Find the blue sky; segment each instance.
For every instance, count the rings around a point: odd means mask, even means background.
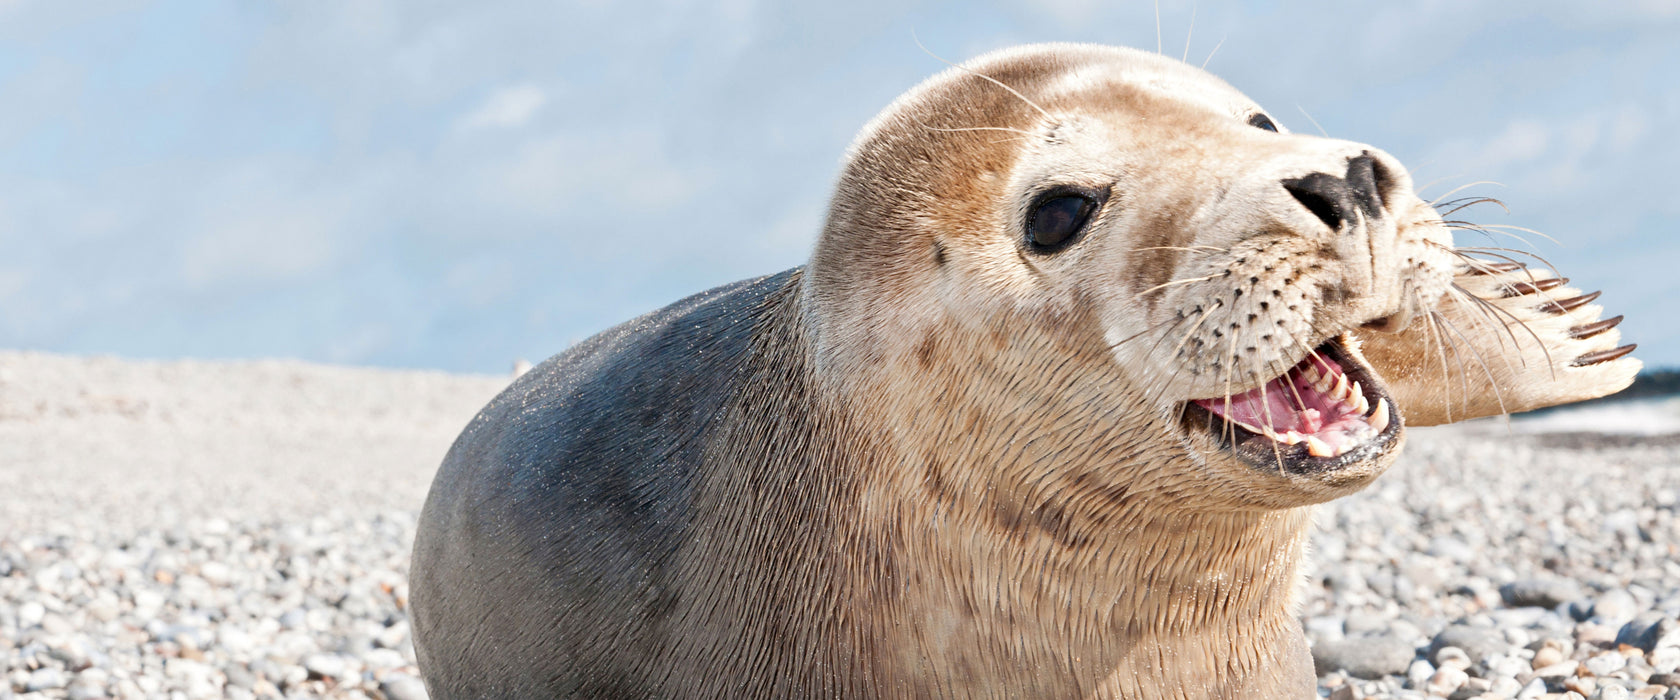
[[[555,2],[455,3],[367,0],[272,3],[0,0],[0,347],[155,358],[293,357],[339,363],[502,372],[516,356],[537,360],[610,325],[703,288],[800,264],[814,241],[842,152],[854,133],[895,96],[944,66],[915,43],[953,60],[1018,43],[1058,39],[1156,47],[1152,2],[951,3]],[[1559,239],[1536,247],[1585,288],[1600,290],[1649,365],[1680,365],[1680,194],[1680,0],[1617,2],[1162,2],[1163,51],[1207,65],[1296,131],[1317,132],[1369,142],[1395,154],[1438,192],[1481,179],[1503,184],[1473,188],[1510,205],[1473,212],[1477,221],[1534,227]]]

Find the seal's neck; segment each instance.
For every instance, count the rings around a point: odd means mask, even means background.
[[[1021,345],[1019,339],[985,334],[944,337],[931,334],[883,370],[859,374],[839,400],[858,435],[871,436],[875,458],[855,465],[858,493],[856,531],[846,537],[888,552],[891,586],[857,585],[855,612],[879,624],[874,634],[910,637],[888,664],[908,678],[940,678],[941,682],[1054,696],[1124,677],[1143,684],[1165,672],[1194,674],[1203,682],[1239,684],[1265,667],[1299,663],[1300,634],[1293,605],[1311,519],[1310,507],[1266,509],[1240,506],[1228,487],[1192,461],[1160,417],[1099,348]],[[1167,654],[1204,662],[1161,664]],[[881,571],[855,573],[865,581]]]

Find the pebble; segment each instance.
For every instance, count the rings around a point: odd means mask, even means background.
[[[1365,679],[1377,679],[1388,675],[1405,673],[1415,657],[1415,648],[1409,641],[1386,635],[1376,635],[1320,643],[1313,650],[1315,667],[1321,675],[1338,670],[1343,670],[1355,677]]]
[[[1592,675],[1601,677],[1609,675],[1624,668],[1627,664],[1627,658],[1618,652],[1607,651],[1587,659],[1583,665]]]
[[[1443,696],[1449,696],[1462,687],[1471,679],[1464,671],[1454,667],[1449,666],[1440,669],[1430,676],[1422,686],[1426,690],[1432,695]]]
[[[347,666],[343,659],[335,655],[325,654],[314,654],[305,658],[302,665],[312,678],[322,678],[336,680],[346,676]]]
[[[0,699],[331,697],[425,699],[407,617],[407,573],[415,520],[432,472],[454,435],[506,380],[256,363],[135,363],[0,353],[0,371],[10,378],[0,396],[0,494]],[[1397,464],[1361,492],[1317,506],[1301,620],[1312,642],[1322,696],[1338,700],[1454,698],[1624,698],[1680,700],[1680,560],[1680,443],[1661,439],[1533,436],[1490,422],[1413,430]],[[150,408],[131,417],[93,405],[124,394],[143,397]],[[236,386],[277,387],[254,393],[229,391]],[[64,442],[66,435],[86,435],[87,446]],[[54,455],[51,472],[38,462],[41,454]],[[368,428],[376,411],[391,418]]]
[[[422,681],[417,677],[400,673],[395,673],[386,676],[380,685],[380,690],[388,700],[427,700],[428,694]]]
[[[1617,685],[1606,685],[1599,689],[1595,694],[1591,696],[1592,700],[1630,700],[1631,694],[1627,688]]]
[[[1436,669],[1429,661],[1422,659],[1415,659],[1408,667],[1406,674],[1408,688],[1421,688],[1436,673]]]
[[[1668,684],[1679,681],[1680,656],[1680,565],[1671,553],[1680,549],[1680,496],[1671,484],[1680,483],[1680,447],[1667,442],[1614,446],[1595,445],[1588,437],[1566,449],[1548,447],[1536,437],[1459,426],[1418,431],[1397,466],[1362,493],[1321,506],[1313,539],[1319,573],[1301,614],[1316,647],[1342,631],[1349,640],[1365,635],[1413,636],[1423,656],[1379,679],[1352,681],[1373,698],[1540,698],[1551,700],[1651,696],[1669,700]],[[1320,665],[1322,697],[1336,687]]]
[[[37,669],[29,673],[23,685],[26,692],[33,692],[57,689],[65,687],[67,681],[62,671],[55,667],[50,666]]]
[[[1552,578],[1530,578],[1511,582],[1499,587],[1499,593],[1505,605],[1516,608],[1525,607],[1556,608],[1581,596],[1582,592],[1579,584],[1572,580]]]
[[[1489,655],[1502,653],[1511,647],[1500,630],[1460,624],[1456,624],[1447,627],[1435,636],[1428,647],[1432,656],[1442,648],[1452,647],[1462,650],[1472,664],[1479,663]],[[1437,658],[1437,664],[1442,663]]]
[[[1619,645],[1629,645],[1650,653],[1661,647],[1680,646],[1680,622],[1658,611],[1651,611],[1638,615],[1619,630],[1615,642]]]
[[[1619,624],[1633,618],[1639,610],[1638,602],[1630,592],[1624,589],[1615,589],[1604,593],[1595,602],[1592,609],[1592,617],[1605,623]]]

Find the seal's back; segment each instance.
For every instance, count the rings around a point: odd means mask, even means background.
[[[636,665],[657,655],[673,604],[671,558],[692,522],[690,509],[695,475],[709,433],[739,388],[755,332],[766,322],[763,309],[797,274],[791,271],[711,289],[603,332],[535,367],[492,401],[459,436],[437,474],[419,522],[411,575],[415,650],[433,697],[643,697],[656,693]]]

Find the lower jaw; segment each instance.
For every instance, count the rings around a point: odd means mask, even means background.
[[[1258,469],[1299,476],[1328,477],[1338,472],[1364,472],[1366,466],[1375,467],[1374,462],[1393,452],[1400,442],[1404,429],[1399,411],[1372,371],[1346,351],[1340,339],[1333,339],[1314,351],[1336,363],[1348,379],[1360,384],[1367,403],[1375,405],[1380,401],[1387,404],[1388,422],[1374,434],[1334,456],[1315,456],[1306,443],[1288,444],[1249,430],[1191,401],[1183,405],[1180,427],[1192,434],[1201,433],[1211,437],[1217,448]]]

